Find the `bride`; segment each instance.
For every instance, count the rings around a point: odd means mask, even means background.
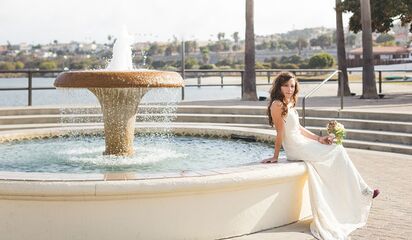
[[[298,114],[295,108],[299,87],[296,77],[288,72],[282,72],[276,78],[270,91],[270,102],[268,108],[269,125],[275,126],[277,133],[275,141],[274,156],[261,162],[266,163],[277,163],[281,146],[283,146],[288,160],[303,160],[307,166],[309,190],[313,219],[309,229],[317,239],[332,240],[345,240],[352,231],[365,225],[373,199],[380,193],[378,189],[373,190],[366,184],[353,164],[346,151],[342,145],[333,144],[333,138],[329,136],[318,136],[300,125]]]

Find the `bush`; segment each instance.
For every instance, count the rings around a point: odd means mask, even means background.
[[[224,70],[229,70],[233,68],[230,66],[225,66],[227,65],[223,66],[219,66],[219,69]]]
[[[267,63],[257,62],[255,64],[255,68],[258,69],[270,69],[271,65],[270,67],[270,64]]]
[[[176,71],[179,69],[173,66],[168,65],[168,66],[163,67],[163,70],[170,71]]]
[[[156,69],[162,68],[167,64],[163,61],[159,60],[157,61],[153,61],[151,65]]]
[[[217,67],[213,64],[205,64],[203,65],[202,65],[198,68],[201,69],[213,69]]]
[[[217,64],[214,65],[219,66],[225,66],[232,65],[232,61],[229,59],[225,59],[221,60],[215,63]]]
[[[333,66],[334,62],[334,58],[329,54],[325,53],[321,53],[313,56],[309,59],[309,67],[314,68],[327,68]]]
[[[15,63],[9,62],[3,62],[1,63],[0,64],[0,70],[15,70],[16,68]]]
[[[19,61],[15,62],[15,68],[18,69],[23,69],[25,66],[23,62]]]
[[[281,68],[280,65],[279,63],[278,65],[278,63],[274,61],[275,62],[272,62],[270,63],[271,69],[277,69]]]
[[[186,58],[185,64],[185,68],[188,69],[193,69],[197,64],[198,66],[198,62],[196,58],[188,58],[187,60]]]
[[[52,61],[43,61],[45,62],[41,62],[39,66],[40,69],[47,70],[57,69],[57,65],[56,62]]]

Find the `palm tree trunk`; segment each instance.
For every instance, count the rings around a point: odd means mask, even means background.
[[[253,7],[254,3],[253,0],[246,0],[246,22],[245,45],[245,68],[244,75],[242,79],[242,100],[249,101],[257,101],[256,84],[255,61],[255,47],[254,24]]]
[[[363,71],[362,76],[363,86],[363,90],[361,98],[366,99],[378,98],[374,71],[373,56],[372,40],[371,17],[370,0],[360,0],[361,10],[362,34],[363,59]]]
[[[336,12],[336,40],[337,46],[338,66],[339,70],[341,70],[337,95],[340,96],[340,91],[341,93],[340,85],[341,87],[340,81],[343,81],[344,92],[343,95],[346,96],[350,96],[351,92],[350,91],[348,80],[347,66],[346,57],[345,43],[344,38],[344,33],[342,17],[341,0],[336,0],[336,4],[335,8]]]

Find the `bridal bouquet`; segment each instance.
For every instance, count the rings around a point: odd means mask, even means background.
[[[343,140],[343,139],[346,135],[344,125],[334,120],[331,121],[330,120],[326,127],[327,129],[328,134],[332,136],[336,139],[336,144],[342,144]]]

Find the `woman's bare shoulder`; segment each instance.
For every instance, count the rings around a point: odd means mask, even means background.
[[[271,105],[271,109],[272,111],[279,110],[282,108],[283,104],[282,102],[278,100],[274,100]]]

